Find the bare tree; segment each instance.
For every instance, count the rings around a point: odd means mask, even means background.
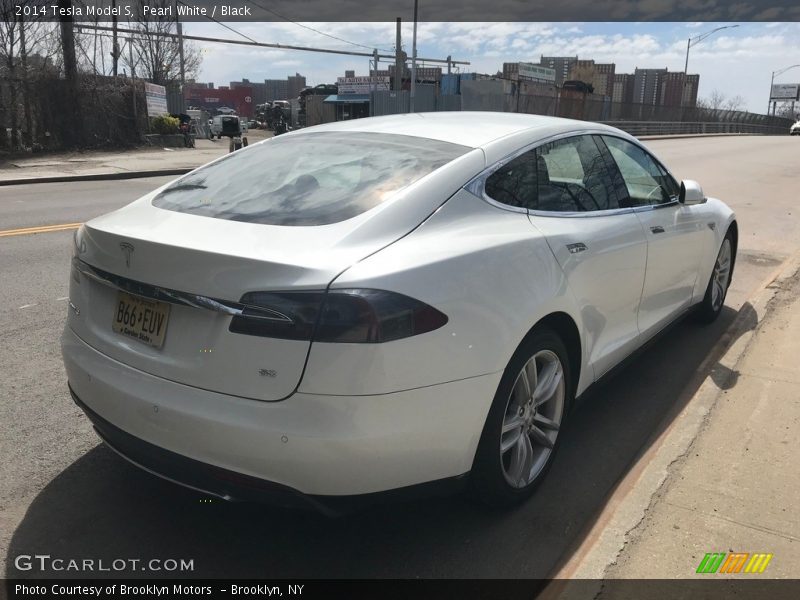
[[[724,108],[726,97],[724,93],[715,89],[708,97],[698,100],[696,107],[713,110],[720,110]]]
[[[0,114],[4,115],[5,125],[12,130],[12,146],[17,146],[21,141],[30,146],[34,135],[32,110],[34,102],[30,92],[30,81],[39,73],[53,68],[53,58],[57,51],[57,42],[54,25],[36,20],[35,11],[29,10],[45,4],[40,0],[29,0],[25,2],[15,2],[11,0],[0,0],[0,80],[6,84],[0,86]],[[18,139],[21,114],[24,121],[24,140]]]
[[[735,96],[727,99],[724,104],[724,109],[732,111],[739,111],[743,110],[746,105],[746,101],[740,94]]]
[[[180,58],[178,38],[166,36],[162,34],[175,34],[177,30],[175,20],[148,18],[140,16],[134,27],[139,32],[133,39],[133,43],[137,74],[157,84],[168,86],[180,81]],[[202,59],[199,49],[195,44],[184,41],[184,65],[185,75],[188,79],[197,75]],[[152,8],[172,6],[172,0],[155,0],[148,3]],[[130,68],[128,57],[123,57],[123,62]]]

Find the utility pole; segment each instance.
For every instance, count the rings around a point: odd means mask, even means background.
[[[112,35],[113,42],[112,43],[112,55],[113,75],[116,79],[118,75],[118,63],[120,51],[119,49],[118,40],[116,9],[116,0],[112,0],[112,26],[113,30]]]
[[[416,71],[417,49],[417,31],[418,9],[418,0],[414,0],[413,29],[412,52],[411,82],[410,85],[410,98],[409,109],[411,113],[415,112]]]
[[[375,116],[375,107],[377,87],[377,77],[379,58],[378,59],[379,54],[377,49],[374,49],[371,72],[370,75],[370,90],[371,92],[370,97],[369,112],[370,116]]]
[[[133,38],[128,38],[129,59],[131,72],[132,107],[135,127],[138,128],[137,104],[136,99],[137,92],[136,85],[135,66],[133,58]],[[148,128],[149,130],[149,123]]]
[[[401,19],[399,16],[396,20],[396,32],[395,55],[395,64],[394,83],[393,88],[396,92],[400,90],[402,86],[402,77],[405,64],[405,59],[403,55],[404,54],[401,49]]]
[[[182,24],[179,20],[177,9],[177,0],[176,1],[176,19],[178,42],[179,57],[180,79],[181,95],[183,92],[183,88],[185,81],[185,71],[184,48],[184,42],[183,37]]]
[[[68,144],[80,146],[83,139],[83,121],[81,111],[79,107],[78,78],[75,49],[74,28],[72,13],[72,0],[58,0],[58,6],[62,15],[60,19],[60,28],[66,88],[65,98],[69,120]]]

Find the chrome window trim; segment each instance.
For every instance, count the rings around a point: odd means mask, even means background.
[[[92,266],[77,258],[72,258],[72,265],[81,274],[105,286],[151,300],[204,309],[244,319],[279,322],[290,324],[295,322],[288,316],[273,309],[213,298],[174,290],[140,282],[107,272]],[[252,311],[245,314],[245,310]]]
[[[491,205],[505,211],[541,217],[559,218],[563,217],[572,218],[605,217],[631,213],[648,211],[674,205],[679,203],[677,197],[673,197],[670,202],[657,205],[650,205],[593,211],[573,211],[565,212],[534,210],[511,206],[500,202],[490,197],[485,190],[485,183],[490,176],[504,165],[518,157],[545,144],[567,138],[585,135],[595,135],[615,137],[634,144],[649,155],[673,180],[677,181],[670,171],[644,146],[636,138],[597,128],[586,128],[564,132],[547,137],[528,144],[488,166],[466,184],[462,188]]]

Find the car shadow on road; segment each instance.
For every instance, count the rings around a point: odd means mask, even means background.
[[[714,324],[702,328],[689,320],[682,321],[594,393],[572,415],[550,474],[530,501],[509,512],[490,511],[460,496],[380,506],[338,519],[258,505],[224,503],[161,480],[136,469],[102,445],[94,448],[53,479],[35,499],[11,539],[6,565],[7,577],[144,576],[282,578],[538,578],[547,576],[588,530],[615,486],[662,430],[690,399],[704,378],[696,372],[700,364],[713,365],[719,357],[710,356],[722,339],[730,347],[726,331],[736,317],[738,334],[755,327],[758,319],[747,303],[738,313],[728,307]],[[23,571],[14,566],[16,555],[46,554],[67,559],[102,558],[108,567],[113,559],[171,558],[193,560],[194,571],[179,573],[136,571],[86,573]],[[735,385],[736,374],[714,366],[711,375],[719,387]]]

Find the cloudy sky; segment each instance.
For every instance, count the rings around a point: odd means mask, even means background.
[[[420,23],[418,27],[418,56],[443,59],[449,54],[455,60],[470,61],[460,70],[494,73],[502,68],[502,62],[528,61],[538,62],[540,55],[575,56],[600,62],[615,62],[617,72],[633,72],[634,68],[667,68],[671,71],[683,71],[687,39],[728,23]],[[771,72],[800,62],[800,23],[741,23],[738,28],[721,31],[690,49],[689,73],[700,73],[700,97],[706,97],[716,89],[729,97],[742,96],[747,110],[765,113]],[[332,82],[347,69],[355,69],[357,74],[367,74],[368,58],[205,43],[199,43],[204,57],[199,79],[221,85],[244,78],[254,81],[283,77],[298,72],[306,76],[309,85]],[[395,23],[227,23],[230,27],[256,41],[369,52],[374,46],[388,53],[394,48]],[[244,38],[216,23],[186,23],[184,29],[187,34],[235,39]],[[792,83],[800,81],[799,67],[777,78],[775,82]],[[411,55],[411,23],[403,25],[403,48]]]

